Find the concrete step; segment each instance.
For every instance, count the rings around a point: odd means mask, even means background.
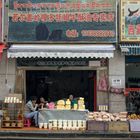
[[[6,137],[0,137],[0,140],[7,140],[5,139],[10,140],[140,140],[139,138],[100,138],[102,137],[98,138],[95,137],[91,138],[87,138],[85,137],[81,138],[83,137],[75,138],[68,138],[70,137],[62,138],[55,138],[41,137],[25,137],[27,136],[23,137],[20,137],[16,136],[18,137],[14,136],[16,137],[8,136]]]
[[[27,139],[36,140],[140,140],[140,133],[138,132],[133,133],[131,132],[93,132],[85,131],[83,132],[79,131],[74,132],[64,131],[56,131],[38,130],[31,130],[33,131],[25,130],[8,130],[4,129],[6,130],[0,130],[0,140],[2,139],[6,140],[29,140]]]

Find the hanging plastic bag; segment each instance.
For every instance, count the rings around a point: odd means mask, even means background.
[[[108,84],[107,75],[105,73],[104,71],[100,77],[98,85],[98,90],[100,91],[104,91],[104,92],[108,91]]]

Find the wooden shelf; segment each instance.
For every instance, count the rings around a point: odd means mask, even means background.
[[[2,127],[5,128],[22,128],[23,126],[23,102],[21,103],[3,103],[3,107],[2,108],[4,111],[2,121]],[[6,117],[10,119],[8,120],[6,120]],[[15,124],[15,126],[13,125],[12,127],[12,124]],[[18,118],[20,117],[21,119]]]

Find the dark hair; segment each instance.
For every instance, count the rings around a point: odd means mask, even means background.
[[[37,100],[37,97],[35,96],[31,96],[31,99],[30,97],[31,101],[36,100]]]

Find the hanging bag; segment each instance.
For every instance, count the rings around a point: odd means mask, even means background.
[[[104,74],[100,77],[98,85],[98,90],[100,91],[104,91],[105,93],[108,89],[107,74],[106,76],[105,72],[102,73]]]

